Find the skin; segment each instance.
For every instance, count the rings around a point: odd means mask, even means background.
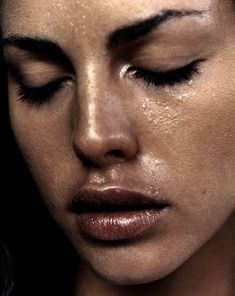
[[[235,74],[234,70],[235,58],[235,11],[233,1],[185,0],[149,1],[143,0],[133,1],[91,1],[60,0],[54,1],[9,0],[3,2],[1,19],[4,38],[15,34],[44,38],[57,42],[67,54],[73,66],[74,72],[67,72],[61,64],[35,57],[12,46],[5,47],[5,59],[17,64],[23,74],[25,85],[40,86],[51,81],[55,77],[71,77],[70,81],[54,95],[50,102],[35,106],[17,100],[17,84],[9,74],[9,93],[10,115],[15,137],[51,213],[73,244],[81,260],[78,274],[75,295],[174,295],[231,296],[235,288],[234,264],[235,260],[235,123]],[[122,184],[152,193],[157,192],[171,203],[170,211],[151,232],[139,239],[120,244],[97,243],[86,239],[76,227],[76,216],[68,210],[68,205],[75,192],[85,184],[100,187]],[[133,44],[117,52],[107,50],[105,46],[107,36],[116,29],[148,17],[166,8],[171,9],[194,9],[207,11],[203,17],[192,16],[168,21],[149,35],[146,42]],[[125,73],[126,67],[130,65],[151,70],[173,69],[202,58],[198,73],[188,82],[172,86],[156,87]]]

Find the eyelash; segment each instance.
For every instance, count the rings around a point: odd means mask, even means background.
[[[21,83],[20,82],[20,86],[17,89],[18,100],[23,102],[25,101],[29,103],[40,105],[46,101],[56,93],[63,85],[66,81],[68,79],[64,78],[63,78],[56,80],[42,87],[29,88]]]
[[[177,84],[180,84],[191,80],[195,74],[199,74],[198,66],[201,61],[195,61],[183,67],[173,70],[166,72],[156,72],[150,71],[140,68],[136,68],[132,67],[128,69],[128,72],[131,72],[135,79],[142,79],[148,86],[152,85],[156,87],[173,86]]]
[[[127,70],[137,79],[142,79],[148,86],[152,85],[156,87],[173,86],[185,82],[189,81],[193,78],[194,74],[199,74],[198,66],[201,61],[195,61],[183,67],[163,73],[158,72],[154,72],[139,68],[131,67]],[[36,88],[30,88],[20,83],[20,85],[17,89],[18,100],[23,102],[25,101],[29,103],[34,104],[40,105],[51,98],[62,86],[67,79],[61,77],[61,79],[53,81],[45,86]]]

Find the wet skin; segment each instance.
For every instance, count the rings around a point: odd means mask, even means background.
[[[77,295],[94,295],[99,286],[100,295],[142,295],[141,288],[150,295],[193,295],[211,295],[230,296],[234,290],[234,271],[235,183],[235,70],[235,16],[232,1],[187,0],[147,1],[85,1],[8,0],[3,2],[1,20],[5,45],[4,52],[9,72],[9,93],[10,115],[14,134],[50,212],[72,242],[83,262],[77,285]],[[85,186],[100,188],[119,186],[141,191],[166,200],[171,205],[167,215],[148,232],[134,240],[113,244],[88,240],[78,229],[75,215],[69,211],[69,203],[78,190]],[[115,39],[119,30],[165,13],[169,15],[153,29],[137,39],[125,37]],[[38,93],[28,89],[42,87],[53,81],[60,81],[58,89],[49,95],[45,89]],[[149,78],[150,71],[158,73],[157,79]],[[141,75],[136,75],[135,68],[142,69]],[[148,71],[148,76],[143,76],[143,69]],[[171,72],[178,69],[176,77]],[[143,284],[135,288],[134,284]]]

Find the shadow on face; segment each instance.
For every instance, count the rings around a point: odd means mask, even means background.
[[[34,2],[25,0],[16,5],[12,0],[3,4],[2,24],[3,28],[4,52],[8,73],[10,119],[16,140],[42,196],[52,215],[72,242],[79,255],[102,277],[119,284],[150,282],[168,275],[180,266],[216,234],[234,212],[235,132],[234,112],[235,76],[233,68],[235,57],[234,15],[231,1],[225,1],[220,5],[215,1],[146,1],[136,1],[134,5],[112,1],[95,2],[77,1],[44,1]],[[112,187],[117,191],[126,189],[151,198],[152,202],[162,200],[169,205],[169,212],[147,233],[141,234],[137,240],[112,245],[87,239],[82,230],[78,213],[71,212],[70,206],[75,197],[81,198],[81,192],[102,192]],[[98,226],[98,233],[102,232],[102,226]]]

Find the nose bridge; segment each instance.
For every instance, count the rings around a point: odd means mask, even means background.
[[[78,111],[76,112],[75,119],[73,143],[77,154],[80,158],[84,158],[95,165],[105,165],[116,162],[122,162],[131,158],[136,154],[137,143],[131,125],[131,120],[124,111],[123,104],[124,101],[119,92],[117,86],[113,82],[111,75],[105,66],[105,63],[99,63],[91,62],[85,66],[83,71],[80,75],[78,90]]]
[[[121,120],[118,115],[119,112],[122,106],[121,99],[115,91],[111,86],[112,83],[109,76],[106,70],[103,65],[96,65],[95,62],[90,62],[85,68],[84,72],[80,76],[79,82],[78,97],[78,101],[79,111],[76,120],[78,124],[77,128],[82,127],[81,129],[87,133],[91,137],[96,137],[101,136],[103,130],[107,135],[110,125],[118,124],[118,120]],[[122,121],[124,118],[122,115]]]

